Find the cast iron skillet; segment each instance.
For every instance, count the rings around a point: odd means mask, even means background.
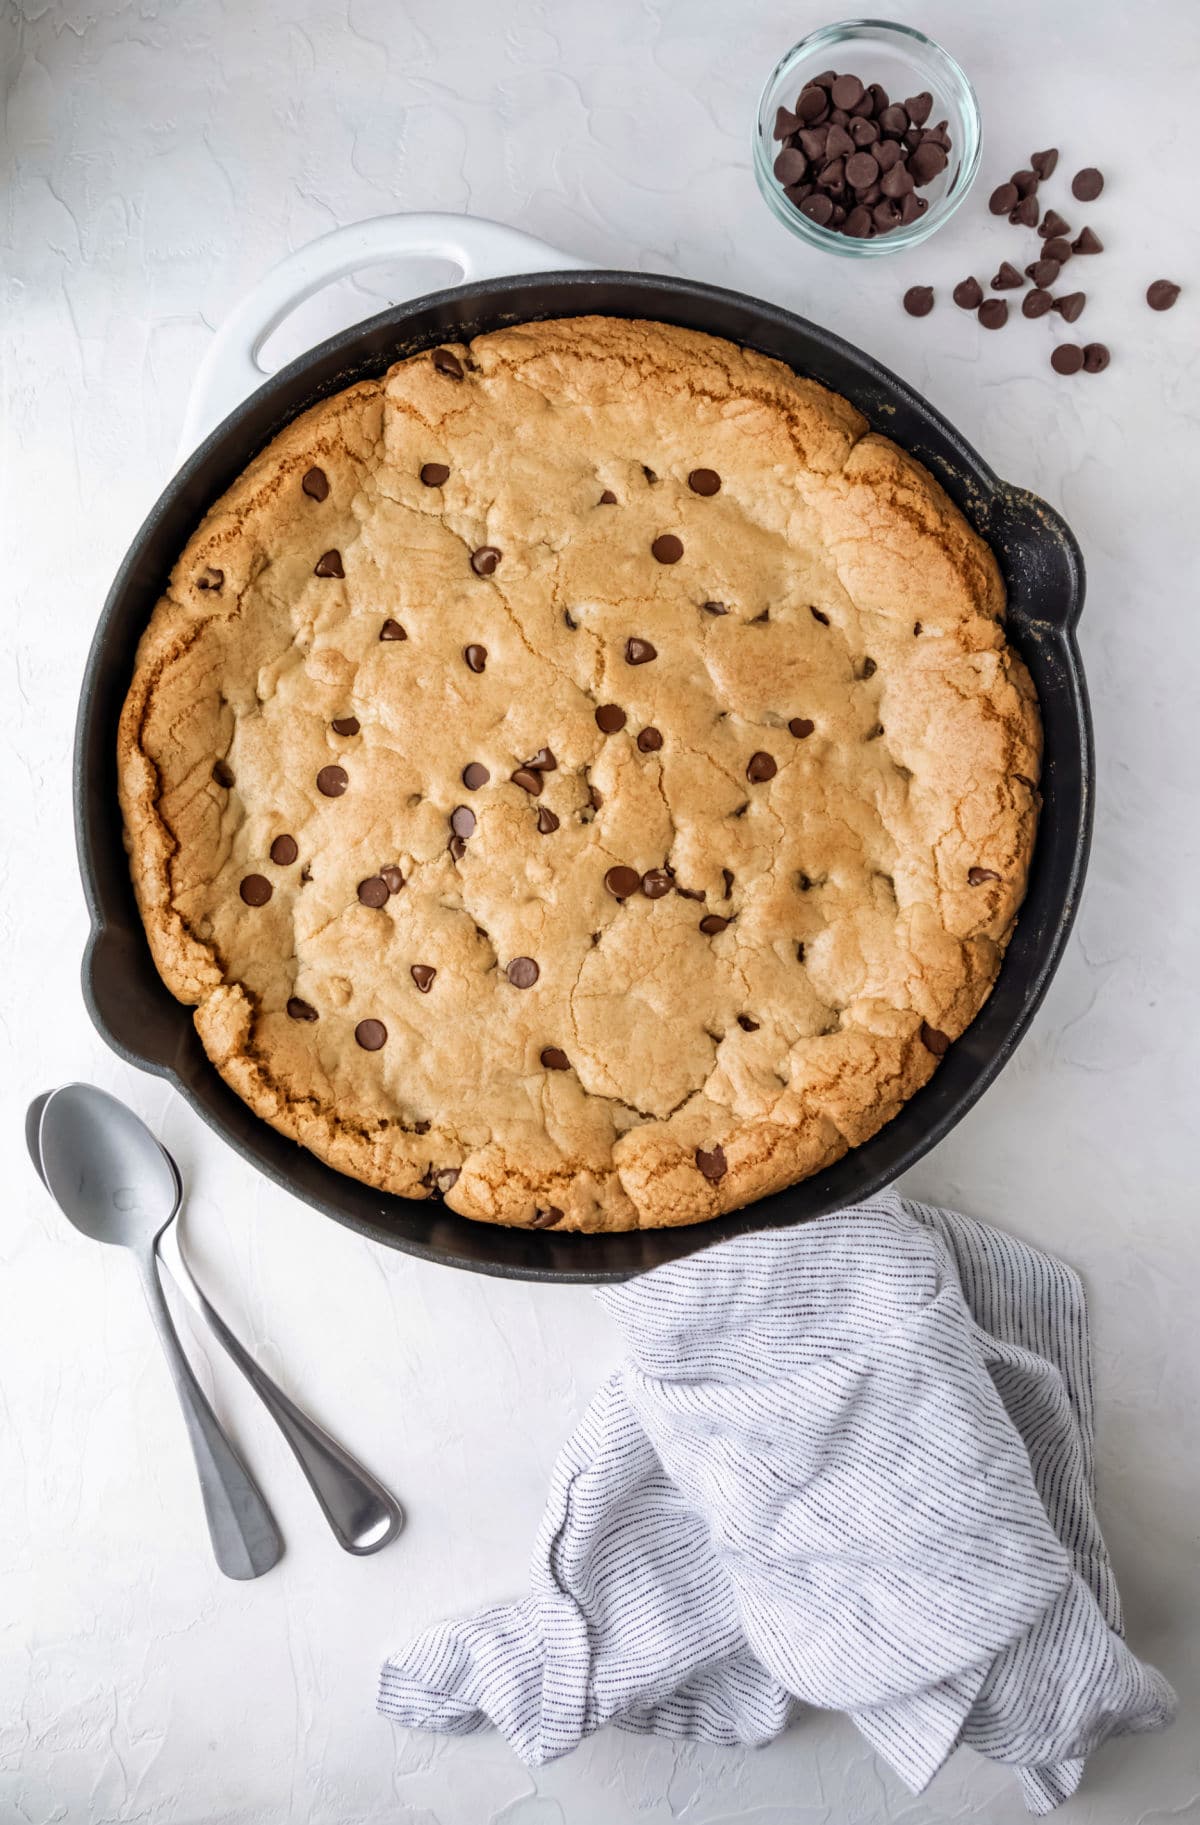
[[[169,1079],[216,1131],[269,1178],[366,1236],[432,1261],[509,1277],[574,1282],[622,1279],[747,1229],[794,1223],[869,1196],[913,1165],[966,1113],[1011,1056],[1055,973],[1074,918],[1087,861],[1093,800],[1093,752],[1088,699],[1074,632],[1085,594],[1082,558],[1070,529],[1043,501],[1001,481],[948,423],[896,376],[830,332],[776,307],[713,286],[634,272],[571,270],[474,282],[394,307],[320,345],[273,376],[208,435],[158,499],[117,574],[98,626],[84,678],[73,763],[77,841],[92,929],[83,964],[84,999],[100,1033],[125,1060]],[[115,768],[117,725],[138,642],[175,559],[204,512],[269,440],[302,409],[353,382],[379,374],[400,357],[517,322],[587,313],[655,319],[708,332],[773,356],[850,398],[870,423],[925,463],[998,556],[1009,595],[1009,632],[1036,682],[1045,732],[1042,816],[1027,898],[992,996],[929,1082],[880,1133],[825,1172],[728,1216],[694,1227],[607,1236],[556,1235],[473,1223],[436,1204],[393,1198],[334,1171],[256,1117],[207,1062],[188,1010],[170,995],[155,970],[136,908],[124,850]]]

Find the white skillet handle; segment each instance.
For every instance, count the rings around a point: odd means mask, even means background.
[[[301,302],[325,286],[362,268],[408,257],[434,257],[452,261],[460,270],[462,283],[517,274],[588,268],[591,263],[565,253],[525,233],[486,219],[443,213],[383,215],[339,228],[290,253],[267,273],[238,304],[217,330],[197,373],[187,407],[177,460],[181,464],[220,421],[268,378],[257,359],[265,340]]]

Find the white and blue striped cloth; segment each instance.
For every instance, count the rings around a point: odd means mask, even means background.
[[[983,1224],[888,1195],[810,1224],[733,1239],[596,1295],[624,1332],[630,1357],[597,1395],[558,1460],[534,1555],[529,1598],[431,1629],[384,1667],[378,1707],[399,1723],[456,1735],[495,1725],[529,1765],[560,1757],[602,1725],[725,1744],[759,1744],[783,1731],[796,1704],[842,1710],[913,1791],[922,1790],[960,1742],[1016,1769],[1029,1811],[1043,1815],[1075,1791],[1087,1753],[1109,1735],[1162,1728],[1174,1714],[1171,1687],[1124,1645],[1119,1597],[1094,1510],[1089,1350],[1083,1288],[1071,1270]]]

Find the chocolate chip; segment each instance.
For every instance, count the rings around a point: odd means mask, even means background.
[[[882,194],[889,199],[903,201],[914,189],[914,176],[905,163],[897,162],[889,169],[885,169],[880,184]]]
[[[663,738],[659,730],[652,726],[647,726],[637,735],[637,748],[644,753],[658,752],[663,746]]]
[[[212,779],[218,786],[227,789],[232,788],[235,783],[235,775],[226,761],[219,758],[213,765],[211,772]]]
[[[1161,312],[1171,308],[1180,294],[1180,285],[1165,279],[1158,279],[1149,285],[1146,295],[1147,302],[1153,310]]]
[[[1051,176],[1057,165],[1059,154],[1057,148],[1052,148],[1032,154],[1029,162],[1039,178],[1044,181]]]
[[[415,985],[421,993],[428,993],[436,976],[436,968],[423,964],[413,964],[410,969],[410,974]]]
[[[865,149],[877,143],[880,138],[880,130],[876,121],[870,118],[856,117],[851,120],[848,131],[853,146],[858,149]]]
[[[956,285],[952,294],[954,303],[964,310],[975,311],[982,302],[984,295],[983,290],[977,279],[971,276]]]
[[[364,906],[374,909],[378,909],[385,905],[390,896],[388,887],[382,876],[373,876],[360,881],[357,888],[357,898]]]
[[[537,811],[536,823],[539,834],[550,834],[559,828],[560,820],[548,807],[540,806]]]
[[[721,487],[721,478],[717,471],[707,468],[697,468],[690,472],[687,479],[689,488],[698,495],[708,497],[717,494]],[[676,561],[673,559],[660,559],[660,561]],[[655,556],[660,555],[655,549]]]
[[[901,218],[900,210],[894,202],[888,199],[884,199],[873,206],[871,213],[871,219],[879,232],[887,233],[900,224]]]
[[[1055,299],[1053,307],[1067,322],[1074,323],[1083,312],[1086,302],[1086,294],[1080,291],[1063,295]]]
[[[1033,228],[1038,223],[1039,207],[1035,194],[1031,194],[1023,197],[1008,215],[1009,224]]]
[[[826,626],[830,625],[830,617],[815,607],[810,606],[810,613],[815,620],[822,625]]]
[[[470,790],[477,790],[490,781],[490,770],[480,762],[470,762],[463,770],[461,776],[463,784]]]
[[[989,211],[996,216],[1008,214],[1021,199],[1015,184],[1005,183],[996,188],[989,199]]]
[[[287,1014],[291,1019],[302,1022],[314,1022],[319,1018],[317,1010],[301,998],[292,997],[287,1000],[286,1007]]]
[[[795,949],[797,961],[801,963],[805,963],[805,945],[803,941],[797,941]]]
[[[319,558],[314,568],[314,575],[321,578],[343,578],[345,574],[340,553],[337,549],[330,549]]]
[[[697,890],[690,890],[676,884],[675,889],[675,893],[679,896],[692,901],[703,902],[705,898],[704,892]]]
[[[360,724],[357,718],[351,717],[334,719],[331,724],[332,730],[340,736],[349,737],[360,733]]]
[[[819,226],[827,226],[831,221],[834,211],[834,206],[828,195],[822,192],[818,192],[809,196],[800,206],[800,213]]]
[[[402,641],[407,639],[406,631],[395,619],[387,618],[382,626],[379,637],[380,641]]]
[[[470,644],[463,648],[463,657],[469,669],[474,673],[478,674],[483,672],[485,668],[488,654],[485,646],[478,644]]]
[[[540,973],[539,966],[532,958],[522,956],[513,959],[507,966],[506,974],[510,983],[518,989],[529,989],[537,981]]]
[[[845,168],[846,181],[857,190],[867,189],[878,180],[880,174],[877,162],[871,154],[863,149],[853,153],[847,160]]]
[[[1038,230],[1038,234],[1042,239],[1057,238],[1069,235],[1069,224],[1063,217],[1051,208],[1046,214]]]
[[[805,176],[808,170],[808,161],[803,152],[793,146],[787,146],[778,153],[773,165],[773,172],[778,181],[785,187],[800,182]]]
[[[1008,304],[1006,300],[995,298],[987,298],[979,309],[978,320],[985,329],[994,330],[1004,326],[1008,318]]]
[[[1027,198],[1036,191],[1039,181],[1037,173],[1031,169],[1022,169],[1012,174],[1010,181],[1017,190],[1019,195],[1023,199]]]
[[[732,921],[727,918],[714,914],[708,914],[699,921],[699,930],[706,935],[716,935],[726,930]]]
[[[301,480],[302,491],[315,501],[322,502],[328,497],[330,490],[328,479],[324,470],[318,466],[313,466],[306,471]]]
[[[1061,269],[1058,262],[1048,258],[1040,258],[1025,269],[1028,276],[1032,279],[1035,287],[1046,288],[1057,282]]]
[[[1082,370],[1084,358],[1082,349],[1076,344],[1061,344],[1054,349],[1050,358],[1050,364],[1055,371],[1062,375],[1072,375]]]
[[[474,813],[468,806],[457,806],[450,815],[450,826],[455,835],[465,840],[472,836],[476,828],[476,818]]]
[[[589,802],[593,811],[597,811],[603,806],[603,797],[601,793],[595,785],[589,782],[588,791]]]
[[[626,641],[625,658],[628,665],[639,665],[652,661],[657,658],[657,650],[649,641],[636,637],[631,637]]]
[[[261,874],[251,873],[242,879],[239,890],[242,900],[251,907],[260,907],[266,904],[272,896],[273,890],[271,882]]]
[[[298,844],[291,834],[281,834],[273,840],[270,850],[270,859],[279,866],[291,866],[298,858]]]
[[[223,570],[211,566],[204,569],[196,579],[196,587],[204,591],[219,591],[223,586],[225,578]]]
[[[547,746],[543,746],[529,759],[522,764],[526,767],[540,772],[555,771],[558,765],[556,757]]]
[[[908,168],[916,185],[922,187],[932,181],[944,171],[948,164],[948,155],[941,145],[926,138],[914,152],[908,162]]]
[[[627,720],[626,712],[617,704],[606,704],[598,707],[595,712],[595,721],[602,732],[606,734],[616,733],[625,727]]]
[[[476,574],[482,577],[490,576],[495,572],[501,560],[502,552],[492,545],[484,545],[474,550],[471,555],[471,567]]]
[[[618,496],[611,490],[605,489],[599,498],[599,504],[617,504]]]
[[[430,1189],[443,1196],[455,1185],[459,1178],[461,1169],[453,1167],[435,1169],[431,1166],[424,1182],[428,1182]]]
[[[634,868],[618,864],[608,870],[604,878],[604,886],[617,899],[623,901],[639,890],[640,876]]]
[[[529,1226],[535,1229],[544,1229],[553,1227],[563,1220],[564,1214],[562,1209],[553,1205],[543,1207],[537,1207]]]
[[[448,850],[454,862],[462,861],[467,846],[464,838],[452,833],[447,845]]]
[[[1044,315],[1052,309],[1054,300],[1050,292],[1036,287],[1027,293],[1022,301],[1022,312],[1025,317],[1035,319]]]
[[[663,869],[656,869],[645,872],[641,879],[641,890],[644,896],[653,900],[662,897],[669,893],[673,884],[671,876]]]
[[[935,1056],[940,1057],[946,1053],[951,1043],[949,1036],[938,1029],[923,1021],[921,1025],[919,1036],[922,1044]]]
[[[1084,346],[1083,371],[1090,374],[1104,371],[1109,364],[1111,358],[1109,349],[1103,343],[1094,342]]]
[[[739,1015],[737,1019],[739,1027],[746,1032],[754,1032],[760,1030],[760,1024],[747,1015]]]
[[[550,1046],[541,1050],[540,1061],[543,1067],[549,1070],[565,1071],[570,1069],[570,1062],[565,1052],[557,1047]]]
[[[577,628],[578,624],[572,615],[571,611],[568,609],[563,611],[563,620],[565,625],[574,632]]]
[[[651,546],[651,552],[660,564],[668,565],[676,563],[682,558],[684,548],[681,540],[675,534],[663,534],[655,538]]]
[[[726,1156],[723,1148],[719,1144],[710,1150],[697,1148],[694,1155],[696,1164],[700,1172],[709,1182],[716,1184],[724,1177],[728,1169]]]
[[[900,138],[908,132],[911,123],[904,107],[898,104],[891,104],[880,112],[877,118],[881,133],[892,138]]]
[[[725,604],[718,601],[707,601],[701,605],[704,612],[714,616],[724,616],[729,612]]]
[[[862,665],[858,675],[862,679],[866,680],[874,676],[877,670],[877,663],[869,656],[864,658]]]
[[[924,317],[932,311],[934,304],[934,295],[933,288],[928,286],[913,286],[906,291],[903,298],[903,304],[907,313],[915,317]]]
[[[433,351],[432,360],[435,370],[449,378],[460,381],[464,378],[464,370],[459,359],[448,348],[438,348]]]
[[[814,732],[815,724],[811,719],[798,717],[790,720],[788,724],[789,731],[798,739],[805,739]]]
[[[802,92],[796,103],[796,114],[803,123],[812,123],[827,113],[829,106],[829,96],[820,88],[815,85],[809,85]]]
[[[851,74],[844,74],[836,77],[829,87],[830,97],[835,107],[848,111],[860,101],[865,93],[864,86],[859,78]]]
[[[910,192],[902,197],[901,204],[901,226],[911,225],[915,221],[924,213],[927,207],[927,201]]]
[[[773,755],[765,751],[755,751],[746,766],[746,777],[753,783],[763,783],[773,778],[778,770]]]
[[[1055,236],[1045,240],[1043,248],[1043,257],[1048,260],[1055,260],[1061,265],[1065,264],[1071,256],[1071,244],[1065,236]]]
[[[1095,201],[1104,189],[1104,179],[1102,174],[1097,168],[1088,167],[1080,170],[1072,180],[1071,189],[1076,199],[1087,202]]]
[[[387,1030],[384,1024],[376,1019],[368,1018],[358,1023],[355,1029],[355,1038],[358,1045],[363,1049],[370,1052],[379,1051],[387,1041]]]
[[[530,767],[524,766],[515,770],[510,776],[512,782],[517,784],[530,794],[536,796],[543,792],[544,782],[541,772]]]
[[[1071,244],[1071,249],[1073,253],[1081,255],[1094,255],[1103,251],[1103,243],[1090,227],[1085,226],[1079,235]]]
[[[933,108],[933,98],[930,92],[923,91],[903,102],[904,109],[911,123],[918,127],[924,126]]]
[[[724,896],[726,899],[730,898],[735,881],[735,875],[727,868],[722,868],[722,874],[724,889]]]
[[[440,488],[449,479],[450,471],[449,466],[439,463],[425,463],[420,470],[420,480],[426,486],[432,488]]]
[[[773,137],[777,140],[785,140],[798,131],[800,124],[800,117],[781,105],[777,109],[773,131]]]
[[[395,895],[404,887],[404,878],[399,868],[395,865],[388,865],[380,869],[380,876],[388,888],[389,894]]]
[[[349,784],[348,773],[339,765],[327,765],[318,772],[316,783],[319,791],[326,797],[337,798],[344,794]]]
[[[1025,284],[1024,275],[1008,261],[1002,261],[998,272],[990,282],[994,290],[1020,288]]]
[[[991,881],[997,882],[1001,880],[1001,875],[992,870],[978,866],[973,866],[968,871],[968,883],[972,886],[979,886]]]

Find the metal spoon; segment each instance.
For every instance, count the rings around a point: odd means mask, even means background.
[[[179,1201],[177,1182],[157,1144],[138,1118],[121,1103],[88,1085],[69,1085],[38,1100],[27,1114],[27,1141],[44,1183],[70,1221],[92,1239],[129,1248],[137,1264],[149,1308],[172,1373],[196,1463],[212,1545],[219,1569],[231,1578],[243,1580],[263,1575],[281,1558],[284,1544],[263,1496],[225,1434],[197,1382],[176,1335],[156,1265],[155,1238],[175,1216]]]
[[[165,1262],[177,1287],[195,1311],[199,1312],[258,1393],[290,1445],[340,1545],[347,1551],[361,1556],[379,1550],[397,1536],[403,1525],[403,1512],[388,1491],[334,1439],[294,1403],[253,1359],[199,1287],[182,1251],[177,1223],[169,1219],[154,1239],[158,1259]],[[176,1163],[140,1120],[121,1103],[88,1086],[71,1086],[71,1091],[102,1099],[102,1106],[119,1109],[125,1122],[137,1126],[140,1146],[154,1146],[169,1170],[174,1188],[174,1217],[182,1204],[183,1184]],[[32,1105],[27,1120],[27,1139],[38,1163],[31,1127],[42,1098]]]

